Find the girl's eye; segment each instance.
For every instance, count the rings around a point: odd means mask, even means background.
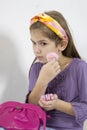
[[[32,45],[35,46],[37,44],[34,42],[32,42]]]
[[[43,42],[41,42],[40,45],[43,46],[47,45],[47,43]]]

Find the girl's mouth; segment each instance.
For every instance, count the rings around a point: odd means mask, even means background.
[[[43,56],[37,56],[37,59],[42,60],[43,58]]]

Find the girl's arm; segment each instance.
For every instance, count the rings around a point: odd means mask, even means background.
[[[48,85],[43,84],[43,80],[39,81],[39,79],[38,79],[35,85],[35,86],[32,91],[29,95],[28,97],[28,101],[29,103],[38,104],[38,102],[42,94],[43,95],[45,93],[47,86]]]
[[[66,102],[62,100],[58,99],[58,101],[56,103],[56,109],[67,114],[71,115],[75,115],[75,113],[73,109],[72,104],[70,102]]]
[[[42,66],[44,67],[42,67],[37,80],[34,87],[33,87],[32,91],[29,95],[28,98],[28,102],[36,104],[38,104],[38,102],[42,94],[43,95],[45,92],[48,84],[53,78],[57,77],[56,76],[60,71],[60,67],[58,63],[54,58],[53,60],[52,60],[46,64],[44,65]]]

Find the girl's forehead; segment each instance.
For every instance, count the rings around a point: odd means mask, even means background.
[[[50,40],[44,33],[42,30],[40,30],[34,29],[36,30],[32,30],[30,33],[32,41],[33,39],[37,39],[40,40],[38,39],[43,40]]]
[[[29,33],[39,33],[43,35],[46,33],[41,29],[33,29],[29,31],[31,32]]]

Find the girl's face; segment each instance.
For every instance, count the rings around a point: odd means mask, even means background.
[[[39,61],[39,62],[44,63],[48,62],[47,61],[46,57],[47,53],[52,52],[56,52],[58,55],[58,49],[55,44],[56,43],[45,36],[43,34],[41,30],[37,29],[33,30],[30,31],[31,36],[31,40],[33,45],[33,50],[36,57]]]

